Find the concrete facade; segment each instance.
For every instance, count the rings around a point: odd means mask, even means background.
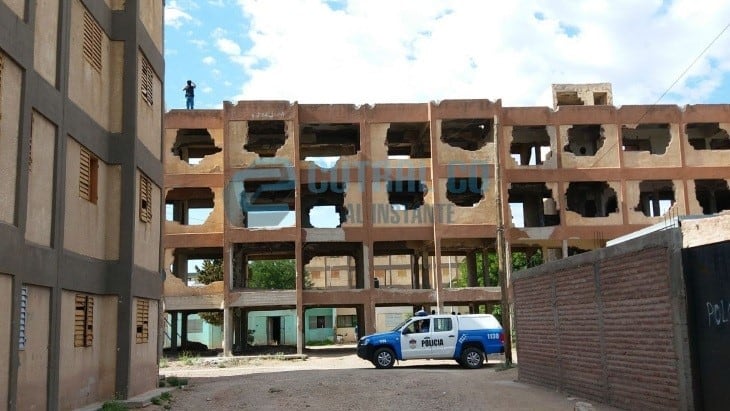
[[[0,166],[0,355],[9,361],[0,361],[0,409],[74,409],[96,402],[133,396],[157,387],[158,325],[162,289],[161,226],[163,173],[160,158],[162,139],[162,57],[163,1],[7,0],[0,1]],[[138,97],[144,91],[140,77],[151,80],[151,97],[141,108]],[[140,197],[140,174],[146,177],[144,204]],[[146,57],[144,74],[138,58],[124,58],[141,54]]]
[[[555,107],[503,107],[500,100],[450,100],[422,104],[326,105],[268,101],[225,102],[222,110],[173,110],[166,114],[163,154],[167,211],[164,239],[167,276],[165,292],[176,311],[219,310],[224,311],[224,352],[240,346],[245,334],[247,312],[266,309],[296,309],[299,351],[305,342],[304,311],[315,307],[355,309],[362,333],[374,332],[378,321],[375,310],[390,307],[465,307],[472,312],[499,302],[500,290],[482,279],[475,255],[494,253],[500,212],[504,217],[506,242],[512,251],[541,252],[546,262],[604,246],[606,241],[661,221],[671,215],[710,214],[730,208],[730,192],[725,184],[730,176],[727,162],[729,105],[666,106],[614,106],[610,83],[582,85],[554,85]],[[249,287],[248,263],[268,259],[293,259],[298,271],[296,287],[290,290],[262,290]],[[207,258],[223,259],[224,284],[188,288],[187,261]],[[452,280],[460,275],[449,269],[449,258],[467,262],[468,287],[457,289]],[[275,204],[279,214],[256,211],[256,206],[270,207]]]

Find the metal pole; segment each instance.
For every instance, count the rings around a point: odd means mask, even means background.
[[[507,283],[506,266],[507,257],[504,230],[504,220],[502,198],[501,159],[501,136],[499,123],[499,119],[495,115],[494,120],[495,162],[495,170],[494,175],[496,195],[496,203],[497,211],[496,215],[497,229],[497,248],[498,272],[501,289],[502,324],[504,335],[505,365],[508,366],[512,364],[511,328],[509,298],[509,287]]]

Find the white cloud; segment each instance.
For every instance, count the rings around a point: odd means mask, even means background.
[[[205,87],[203,87],[201,91],[204,93],[208,94],[212,92],[214,90],[211,87],[207,86]]]
[[[233,41],[229,39],[225,38],[217,38],[216,41],[216,45],[218,49],[222,52],[231,56],[237,56],[241,54],[241,49],[239,45]]]
[[[179,29],[184,23],[193,21],[192,16],[185,11],[175,0],[171,0],[168,4],[165,5],[164,12],[164,19],[165,25],[171,26],[177,29]]]
[[[639,2],[632,0],[598,0],[575,3],[544,0],[521,0],[497,3],[478,0],[429,0],[394,2],[390,0],[350,0],[346,3],[321,0],[289,0],[284,3],[267,0],[237,0],[248,22],[248,36],[253,46],[245,50],[221,33],[215,45],[241,66],[250,79],[243,87],[237,99],[278,99],[334,103],[420,102],[450,98],[502,98],[504,105],[552,105],[550,83],[612,82],[615,104],[652,104],[722,29],[730,12],[730,2],[715,0],[650,0]],[[730,74],[730,29],[715,44],[663,102],[695,103],[717,87],[723,74]]]
[[[205,40],[199,39],[190,39],[189,42],[194,45],[200,49],[204,49],[206,48],[208,44]]]
[[[211,65],[215,64],[216,60],[211,56],[207,56],[202,59],[202,62],[207,65]]]
[[[225,5],[225,4],[224,0],[208,0],[208,4],[218,7],[224,7]]]

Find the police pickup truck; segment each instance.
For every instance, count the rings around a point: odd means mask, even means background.
[[[364,336],[358,342],[357,353],[359,357],[372,362],[379,369],[391,368],[397,360],[422,359],[454,359],[463,367],[475,369],[482,366],[487,354],[504,353],[504,338],[503,329],[495,317],[489,314],[449,315],[433,315],[417,315],[406,320],[390,331]]]

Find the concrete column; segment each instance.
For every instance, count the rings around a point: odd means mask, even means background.
[[[467,278],[467,287],[478,287],[477,274],[477,264],[476,251],[470,251],[466,256]]]
[[[232,308],[224,308],[223,313],[223,356],[232,356],[233,331],[233,323]]]
[[[249,339],[248,328],[248,310],[241,308],[241,330],[243,343],[242,347],[243,351],[248,349],[249,342],[248,337]]]
[[[535,197],[533,198],[526,198],[523,204],[523,219],[525,227],[537,227],[541,226],[540,215],[540,207],[542,204],[542,199]]]
[[[376,333],[376,312],[374,304],[370,303],[363,307],[363,317],[365,331],[361,326],[360,331],[360,336],[364,335]]]
[[[412,254],[411,257],[412,284],[412,289],[420,289],[420,275],[419,256],[416,254]]]
[[[233,346],[235,351],[239,352],[243,349],[245,340],[245,336],[243,336],[242,329],[242,314],[239,309],[234,309],[234,342]]]
[[[567,258],[568,256],[568,241],[566,240],[562,240],[562,256],[563,258]]]
[[[296,325],[297,333],[297,343],[296,341],[297,349],[297,353],[302,355],[305,343],[305,329],[304,331],[305,312],[304,307],[300,304],[298,304],[296,309],[297,315],[296,314],[297,327]]]
[[[178,313],[174,311],[170,313],[171,317],[171,332],[170,336],[171,340],[171,350],[176,351],[178,347]]]
[[[660,205],[658,191],[655,190],[652,195],[652,201],[653,215],[654,217],[661,216],[660,207]]]
[[[174,268],[175,272],[174,274],[179,278],[187,285],[188,267],[188,260],[187,255],[179,250],[176,250],[175,253]]]
[[[483,248],[482,251],[482,267],[484,283],[485,286],[490,286],[489,267],[489,249],[487,248]]]
[[[422,282],[422,289],[430,289],[430,278],[429,261],[429,257],[428,250],[421,250],[422,270],[421,274]]]
[[[181,335],[181,346],[184,350],[186,348],[188,341],[188,319],[189,313],[185,312],[182,313]]]

